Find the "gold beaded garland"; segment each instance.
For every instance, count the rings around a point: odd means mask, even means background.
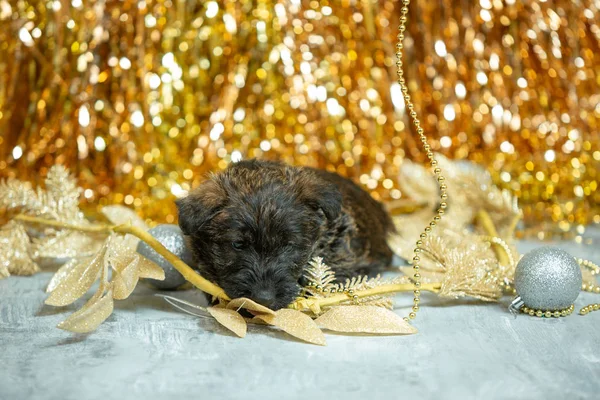
[[[598,311],[600,308],[600,304],[596,303],[585,306],[579,312],[580,315],[585,315],[593,311]]]
[[[581,266],[588,269],[593,277],[600,274],[600,267],[594,263],[588,260],[578,258],[577,260],[580,265]],[[600,286],[594,284],[590,284],[582,283],[582,290],[587,292],[594,293],[600,293]]]
[[[588,260],[578,258],[577,260],[580,266],[587,268],[592,276],[600,275],[600,267],[596,264]],[[597,311],[600,306],[597,302],[593,304],[590,304],[582,308],[579,312],[580,315],[585,315],[592,311]],[[600,286],[592,284],[587,284],[583,283],[582,286],[582,290],[587,292],[594,293],[600,293]]]
[[[569,315],[574,311],[574,305],[571,306],[563,310],[550,311],[538,310],[532,309],[525,306],[521,308],[521,312],[522,312],[531,316],[543,317],[547,318],[556,317],[554,318],[563,317]]]
[[[404,75],[403,64],[403,43],[405,27],[410,0],[403,0],[403,5],[401,12],[398,39],[396,46],[397,66],[397,70],[398,82],[403,93],[405,102],[410,115],[424,149],[429,160],[440,189],[440,195],[441,203],[433,219],[420,235],[421,239],[426,239],[442,216],[447,205],[445,201],[448,197],[447,192],[447,186],[443,183],[445,179],[440,168],[437,167],[438,163],[434,156],[425,134],[411,100],[411,96],[408,93],[408,89]],[[416,314],[419,310],[420,294],[420,282],[421,276],[419,272],[420,266],[420,258],[417,254],[422,251],[421,246],[424,242],[420,239],[414,249],[413,267],[414,271],[413,279],[414,285],[414,295],[412,311],[405,320],[416,318]]]
[[[502,247],[508,258],[508,264],[511,266],[515,264],[514,258],[511,250],[507,242],[501,238],[496,236],[482,236],[481,238],[486,241],[500,246]]]

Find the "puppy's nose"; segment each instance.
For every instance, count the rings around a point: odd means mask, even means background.
[[[256,292],[252,297],[253,300],[262,305],[266,307],[271,308],[275,300],[275,295],[273,291],[266,289],[261,289]]]

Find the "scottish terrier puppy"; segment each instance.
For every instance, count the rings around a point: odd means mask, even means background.
[[[334,173],[305,167],[295,167],[272,161],[247,160],[232,164],[224,171],[213,175],[201,184],[186,197],[178,201],[179,223],[197,262],[196,267],[203,276],[220,286],[230,298],[247,297],[274,310],[285,307],[298,296],[304,269],[314,257],[321,257],[335,272],[337,278],[342,280],[360,274],[374,274],[390,264],[393,253],[386,243],[386,235],[394,229],[390,218],[383,206],[352,181]]]

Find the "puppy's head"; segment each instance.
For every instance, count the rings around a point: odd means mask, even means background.
[[[305,267],[312,257],[316,241],[329,223],[340,215],[342,202],[341,194],[336,186],[320,178],[310,170],[283,165],[278,163],[250,160],[234,164],[222,173],[213,176],[202,184],[185,198],[178,201],[179,223],[195,256],[201,274],[224,289],[230,298],[247,297],[273,309],[285,307],[295,299],[299,291],[298,283]]]

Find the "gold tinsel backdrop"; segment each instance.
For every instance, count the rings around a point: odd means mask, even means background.
[[[39,182],[55,162],[69,167],[83,187],[83,208],[125,203],[155,221],[175,222],[176,212],[172,201],[198,183],[206,172],[221,169],[238,158],[261,157],[323,167],[357,179],[382,200],[405,198],[397,181],[403,159],[423,160],[395,76],[395,48],[400,2],[380,0],[285,1],[105,0],[0,0],[0,177],[14,177]],[[414,1],[409,16],[405,67],[413,99],[435,150],[447,156],[481,163],[491,172],[495,182],[519,196],[527,224],[553,231],[582,233],[584,224],[600,222],[597,170],[600,165],[600,2],[596,0],[569,1],[507,0],[418,1]]]

